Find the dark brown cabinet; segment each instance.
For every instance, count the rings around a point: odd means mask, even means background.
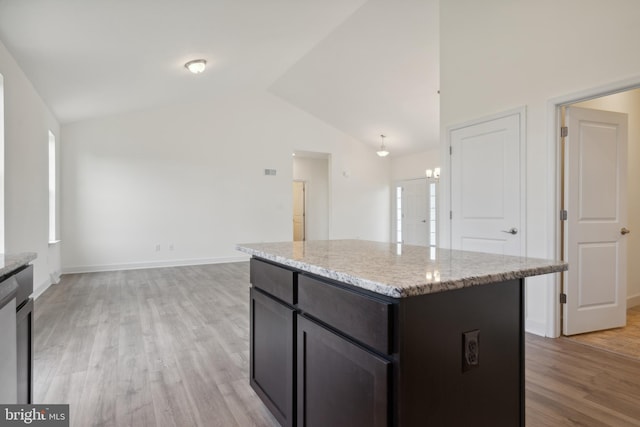
[[[388,411],[389,393],[389,377],[391,362],[357,345],[349,340],[298,314],[297,331],[297,425],[307,427],[323,426],[342,427],[362,426],[381,427],[389,425],[390,415]]]
[[[250,384],[282,426],[293,426],[293,421],[293,351],[295,313],[293,308],[282,303],[255,288],[250,288],[250,320],[251,324],[250,347]]]
[[[251,385],[282,426],[316,427],[365,426],[369,427],[480,426],[505,427],[524,426],[524,357],[523,278],[436,293],[400,298],[390,298],[333,280],[254,258],[251,266]]]

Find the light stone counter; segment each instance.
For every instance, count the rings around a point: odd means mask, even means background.
[[[24,265],[35,259],[37,257],[37,253],[22,253],[18,254],[0,254],[0,277],[3,281],[0,284],[0,308],[5,304],[15,297],[16,293],[18,290],[18,283],[14,280],[6,280],[6,277]]]
[[[0,277],[11,273],[16,270],[22,266],[27,264],[37,258],[37,254],[32,252],[25,252],[27,253],[11,254],[0,254]]]
[[[561,261],[498,255],[475,252],[358,240],[328,240],[321,241],[264,243],[239,244],[236,249],[251,255],[388,296],[398,298],[427,294],[563,271],[568,270],[568,265]]]

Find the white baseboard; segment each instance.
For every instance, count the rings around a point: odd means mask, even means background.
[[[52,279],[46,279],[45,281],[38,285],[34,287],[34,290],[31,296],[35,301],[39,296],[40,296],[53,284],[51,280]]]
[[[638,295],[629,296],[627,299],[627,308],[631,308],[633,307],[640,306],[640,294],[636,294]]]
[[[87,273],[96,272],[115,271],[141,269],[185,266],[240,262],[244,262],[250,259],[250,255],[239,255],[241,256],[197,259],[171,260],[141,262],[118,264],[95,265],[83,266],[63,267],[62,274]]]
[[[544,337],[546,336],[546,330],[547,332],[546,324],[543,322],[527,319],[525,321],[525,331],[530,333]]]

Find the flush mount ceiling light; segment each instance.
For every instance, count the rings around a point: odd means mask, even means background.
[[[201,73],[205,70],[206,64],[206,60],[202,59],[197,59],[188,62],[185,64],[185,68],[186,68],[192,73],[197,74]]]
[[[387,156],[389,153],[386,148],[384,144],[384,138],[387,136],[383,135],[380,135],[381,139],[381,145],[380,150],[376,152],[378,156],[383,157]]]

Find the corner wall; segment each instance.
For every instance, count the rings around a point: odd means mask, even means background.
[[[235,250],[235,243],[291,240],[292,182],[293,177],[292,152],[298,150],[331,153],[331,232],[329,238],[356,238],[387,241],[389,234],[389,161],[377,157],[372,149],[269,94],[248,93],[231,99],[219,99],[204,103],[149,110],[62,126],[62,173],[63,271],[71,272],[232,261],[246,258]],[[264,169],[277,169],[276,176],[264,176]]]
[[[49,224],[48,199],[48,153],[49,129],[58,137],[60,133],[57,121],[4,45],[0,41],[0,72],[4,80],[4,116],[5,140],[4,183],[5,196],[4,207],[5,246],[4,253],[37,252],[37,259],[33,261],[34,267],[34,293],[38,294],[51,284],[50,274],[60,270],[59,260],[49,256],[48,233]]]
[[[609,2],[574,0],[518,2],[503,0],[474,1],[470,0],[447,0],[440,3],[441,31],[441,130],[443,148],[446,147],[446,128],[453,125],[525,105],[527,109],[527,212],[527,255],[535,257],[556,257],[555,212],[557,195],[555,191],[556,167],[549,135],[553,135],[553,130],[549,129],[550,101],[555,98],[640,76],[640,56],[634,54],[640,46],[640,27],[636,24],[640,11],[640,3],[630,0],[613,0]],[[559,332],[559,322],[556,315],[557,301],[554,276],[527,279],[527,329],[536,334],[554,336]],[[442,236],[449,235],[448,224],[443,223]],[[446,187],[446,169],[443,174]]]

